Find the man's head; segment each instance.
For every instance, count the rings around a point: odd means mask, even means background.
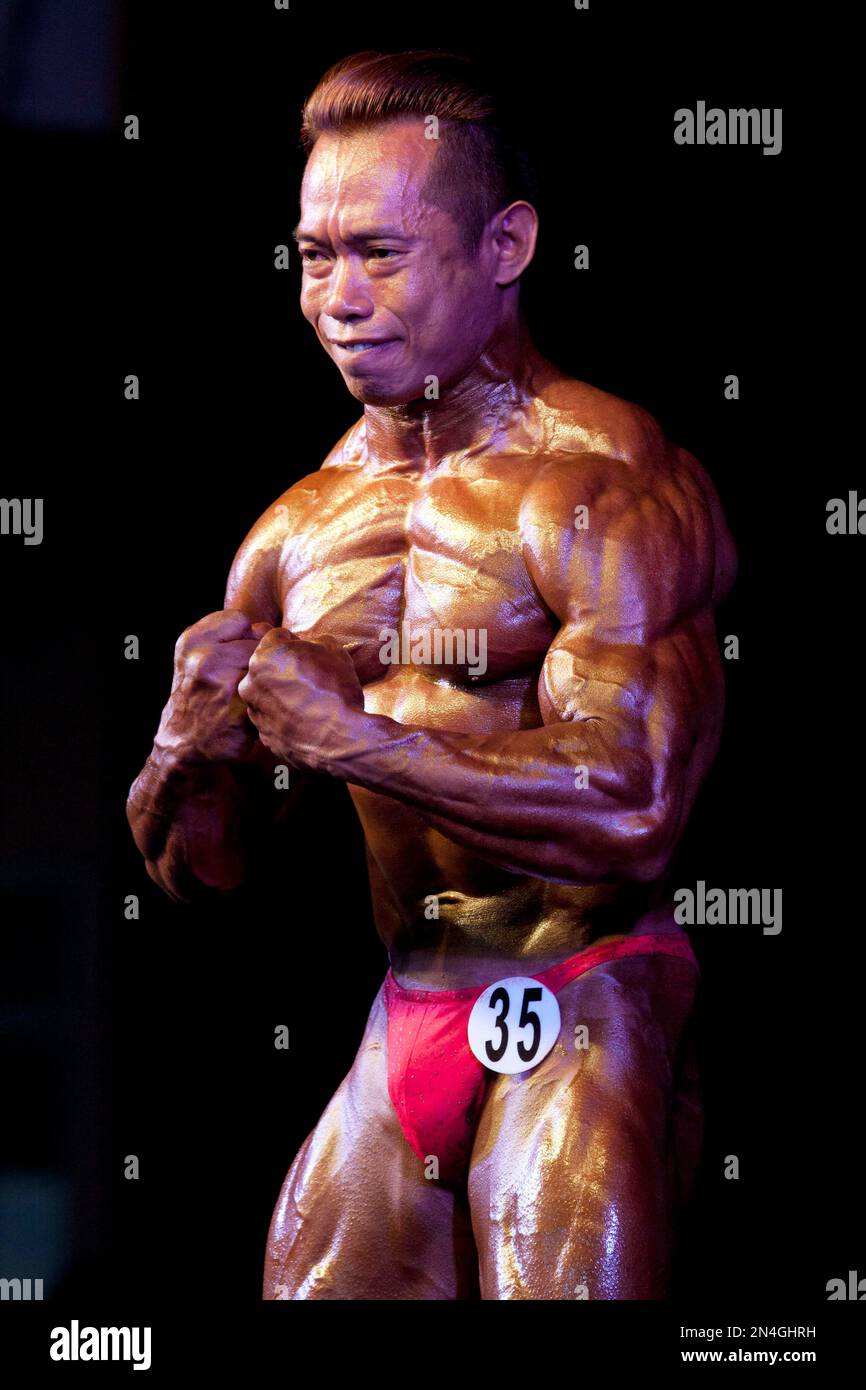
[[[325,75],[304,107],[302,141],[309,155],[302,186],[301,219],[296,234],[304,263],[301,307],[356,399],[371,403],[403,403],[423,397],[431,375],[442,389],[462,379],[517,308],[520,276],[534,253],[538,217],[529,200],[535,194],[527,158],[513,125],[487,83],[480,82],[467,58],[427,52],[388,55],[361,53],[341,61]],[[374,339],[379,346],[350,349],[346,343],[364,344]]]

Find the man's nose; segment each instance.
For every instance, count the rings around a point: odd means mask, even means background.
[[[372,301],[365,280],[359,258],[348,256],[337,258],[329,278],[324,313],[340,321],[350,317],[366,317],[372,312]]]

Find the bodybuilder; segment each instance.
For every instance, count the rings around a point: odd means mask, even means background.
[[[129,817],[150,876],[177,900],[231,891],[243,881],[274,803],[274,766],[290,765],[293,787],[308,768],[346,781],[365,835],[376,923],[391,959],[352,1068],[289,1168],[268,1233],[264,1297],[295,1299],[542,1299],[663,1297],[669,1273],[672,1221],[697,1161],[701,1115],[688,1031],[696,984],[695,964],[661,881],[719,739],[724,691],[712,610],[732,584],[736,556],[714,489],[695,457],[668,442],[646,411],[560,373],[532,345],[520,307],[520,277],[533,255],[539,218],[526,198],[489,208],[471,250],[460,211],[431,179],[453,123],[429,140],[425,105],[347,124],[308,121],[309,150],[296,237],[303,262],[302,311],[364,413],[317,469],[289,488],[250,530],[231,567],[224,608],[189,627],[176,643],[175,680],[148,762],[130,791]],[[484,1065],[466,1039],[469,1013],[487,986],[516,977],[552,991],[561,1015],[554,1043],[534,1065],[504,1073]],[[532,997],[500,995],[492,1038],[518,1028],[532,1058]],[[367,76],[389,59],[357,54]]]

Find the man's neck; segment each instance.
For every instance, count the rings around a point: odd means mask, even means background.
[[[365,406],[366,444],[369,455],[379,463],[403,463],[428,471],[458,453],[479,453],[505,447],[514,425],[526,426],[526,403],[536,392],[532,377],[539,367],[547,365],[532,343],[522,318],[509,333],[495,337],[465,376],[434,400],[421,399],[395,406]]]

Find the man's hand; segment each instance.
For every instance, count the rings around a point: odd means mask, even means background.
[[[240,610],[226,609],[206,616],[181,633],[175,647],[174,678],[170,698],[165,708],[155,742],[157,749],[184,765],[242,762],[249,757],[256,743],[256,732],[238,695],[238,685],[260,640],[269,629],[265,622],[251,622]]]
[[[237,688],[261,740],[271,751],[288,763],[327,773],[331,759],[345,753],[352,742],[353,717],[364,710],[363,692],[350,655],[335,641],[310,642],[294,637],[283,628],[272,628],[258,645],[250,661],[248,673]]]
[[[149,876],[177,901],[208,900],[214,892],[231,892],[242,882],[256,861],[258,845],[275,821],[275,809],[285,807],[285,791],[276,795],[271,786],[273,759],[261,743],[237,690],[254,650],[271,625],[269,621],[252,621],[243,610],[231,606],[202,618],[182,633],[175,646],[174,680],[151,753],[129,792],[126,809],[135,842],[145,859]]]

